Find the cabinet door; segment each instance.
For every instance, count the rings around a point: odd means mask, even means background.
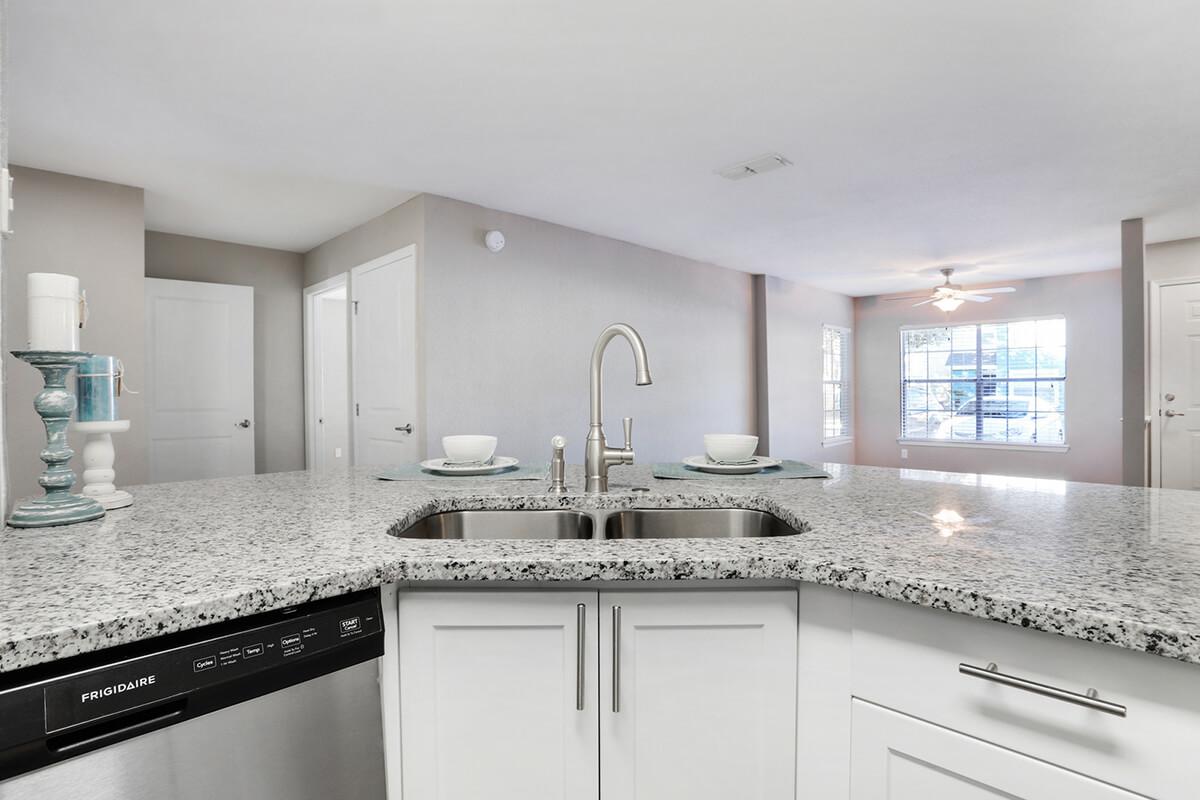
[[[797,626],[795,590],[686,592],[605,592],[600,595],[601,766],[605,800],[784,800],[795,797],[795,771]]]
[[[960,733],[856,699],[852,701],[851,800],[1066,800],[1131,800],[1142,797],[1082,775]]]
[[[402,787],[405,800],[598,800],[598,757],[596,592],[460,592],[401,592],[398,609]]]

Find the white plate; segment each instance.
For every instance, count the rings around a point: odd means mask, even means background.
[[[486,465],[471,464],[457,465],[450,463],[444,458],[436,458],[420,462],[420,466],[426,470],[445,475],[471,476],[486,475],[502,472],[520,464],[517,458],[496,456],[492,464]]]
[[[706,454],[684,458],[682,463],[686,466],[706,472],[717,474],[739,475],[757,473],[764,469],[781,465],[783,460],[768,457],[754,456],[753,463],[743,464],[720,464],[710,461]]]

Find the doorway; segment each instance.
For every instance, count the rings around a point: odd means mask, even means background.
[[[1152,478],[1152,485],[1163,488],[1200,489],[1200,278],[1153,284],[1151,314],[1155,334],[1152,338],[1151,379],[1151,410],[1153,426],[1152,447],[1157,456],[1153,461],[1158,467]]]
[[[419,460],[422,450],[418,419],[419,403],[415,246],[410,245],[304,289],[304,305],[306,432],[306,465],[314,471],[329,471],[355,465],[401,465]]]
[[[305,402],[306,414],[306,468],[318,472],[344,470],[352,462],[350,426],[350,329],[347,275],[343,274],[304,289]]]
[[[253,288],[249,286],[151,278],[145,279],[146,398],[149,483],[246,475],[255,473]]]
[[[354,461],[355,465],[397,465],[418,461],[421,452],[417,418],[418,404],[416,266],[414,244],[353,268],[350,278],[352,378]]]

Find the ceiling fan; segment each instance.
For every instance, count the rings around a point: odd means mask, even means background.
[[[984,303],[993,299],[990,295],[1015,292],[1015,287],[997,287],[973,290],[963,290],[960,285],[951,284],[951,277],[956,269],[952,267],[944,267],[939,270],[945,278],[945,282],[934,289],[932,295],[928,296],[920,295],[886,298],[888,300],[903,300],[924,298],[912,306],[916,307],[931,303],[942,311],[949,312],[953,311],[966,302]]]

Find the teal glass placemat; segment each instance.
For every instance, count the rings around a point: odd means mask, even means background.
[[[496,474],[467,476],[438,474],[424,469],[418,464],[410,464],[383,468],[371,476],[378,479],[393,481],[431,480],[448,481],[481,480],[549,480],[549,468],[547,463],[522,464]]]
[[[765,469],[760,472],[740,475],[714,474],[687,467],[681,463],[657,463],[652,466],[652,472],[655,478],[664,479],[720,479],[724,480],[747,479],[832,478],[830,474],[807,463],[789,460],[784,460],[781,465]]]

